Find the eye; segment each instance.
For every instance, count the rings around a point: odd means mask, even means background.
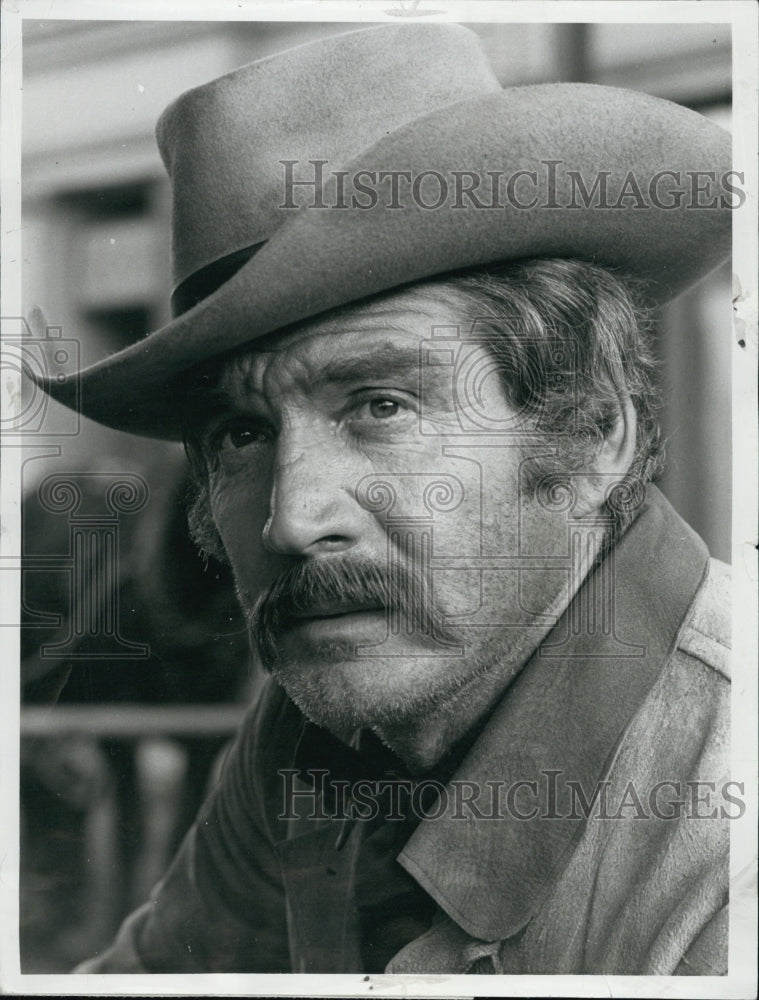
[[[211,436],[210,443],[213,451],[217,452],[222,451],[239,450],[254,444],[260,444],[270,442],[272,435],[271,428],[262,420],[250,417],[242,417],[231,421],[227,421],[216,429]]]
[[[400,410],[400,404],[395,400],[384,397],[377,397],[368,402],[369,411],[372,417],[376,419],[386,419],[397,415]]]
[[[401,433],[407,424],[407,420],[414,410],[413,400],[405,398],[406,394],[382,394],[377,390],[366,390],[356,394],[356,398],[350,403],[348,419],[356,434],[363,435]]]

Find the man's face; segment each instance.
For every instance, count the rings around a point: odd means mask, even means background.
[[[210,498],[212,515],[235,575],[241,602],[268,667],[309,718],[340,733],[352,728],[414,722],[492,668],[530,651],[551,618],[544,613],[568,583],[566,511],[550,511],[519,486],[528,464],[525,423],[509,406],[488,347],[466,338],[471,320],[450,296],[433,297],[429,289],[404,291],[376,303],[323,318],[261,342],[258,349],[226,367],[219,383],[219,406],[202,433],[203,448],[211,455]]]

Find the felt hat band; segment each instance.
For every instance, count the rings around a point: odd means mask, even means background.
[[[176,287],[171,296],[171,304],[172,316],[176,318],[189,310],[211,294],[227,281],[263,246],[266,241],[261,241],[224,256],[200,268],[185,279]]]

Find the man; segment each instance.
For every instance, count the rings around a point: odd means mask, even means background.
[[[729,248],[731,178],[728,137],[696,114],[642,95],[577,84],[501,90],[470,32],[452,25],[394,25],[331,38],[255,63],[181,97],[162,117],[157,136],[174,188],[175,319],[161,331],[81,374],[81,409],[97,420],[148,435],[184,438],[198,481],[190,522],[200,547],[230,562],[261,670],[258,694],[226,760],[223,775],[151,900],[126,921],[113,947],[81,971],[718,974],[726,972],[728,820],[740,806],[724,773],[727,714],[726,574],[650,482],[660,461],[648,313],[718,264]],[[70,386],[47,384],[48,391],[75,405]]]

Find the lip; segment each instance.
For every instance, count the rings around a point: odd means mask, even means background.
[[[355,641],[368,640],[385,632],[388,612],[386,608],[373,606],[364,608],[354,608],[328,611],[320,609],[318,613],[314,610],[291,617],[285,629],[291,636],[297,635],[301,641],[319,641],[327,639],[349,638]]]

